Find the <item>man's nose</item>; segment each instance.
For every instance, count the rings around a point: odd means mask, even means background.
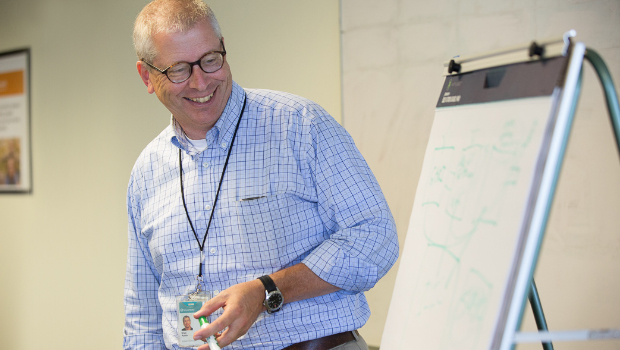
[[[209,77],[207,72],[206,74],[197,64],[192,67],[192,74],[188,80],[189,84],[189,87],[200,91],[205,90],[208,84]]]

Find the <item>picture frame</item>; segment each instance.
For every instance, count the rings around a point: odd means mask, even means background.
[[[30,48],[0,52],[0,193],[32,193],[31,127],[30,66]]]

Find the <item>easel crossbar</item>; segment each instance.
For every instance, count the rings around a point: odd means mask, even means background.
[[[528,332],[515,332],[514,343],[528,343],[539,342],[562,341],[585,341],[592,340],[615,339],[620,339],[620,329],[604,329],[600,330],[586,330],[564,331],[550,331]]]

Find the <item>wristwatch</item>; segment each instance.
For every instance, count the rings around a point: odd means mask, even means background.
[[[265,288],[266,292],[266,296],[263,304],[266,308],[268,313],[271,314],[276,312],[280,310],[283,304],[283,297],[280,291],[276,286],[273,280],[268,275],[265,275],[258,278],[263,284]]]

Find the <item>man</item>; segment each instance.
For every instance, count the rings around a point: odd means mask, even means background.
[[[134,41],[138,58],[137,69],[149,93],[154,93],[172,114],[171,124],[145,148],[134,166],[128,189],[129,246],[125,295],[126,318],[124,348],[129,349],[178,349],[176,298],[200,289],[212,291],[213,297],[193,317],[210,316],[211,324],[193,334],[195,339],[203,340],[215,334],[220,346],[235,349],[274,349],[341,348],[368,349],[356,330],[366,322],[370,314],[363,292],[373,287],[395,262],[398,254],[398,243],[392,216],[376,180],[346,131],[317,104],[287,93],[242,88],[233,81],[218,23],[210,9],[200,0],[156,0],[145,7],[135,20]]]
[[[191,320],[189,316],[185,316],[183,317],[183,321],[184,329],[182,330],[189,331],[193,330],[193,328],[191,326]]]

